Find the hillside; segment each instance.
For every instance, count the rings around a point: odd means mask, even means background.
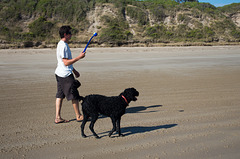
[[[147,0],[143,1],[131,0],[60,0],[23,0],[19,1],[11,0],[0,1],[0,38],[1,48],[18,47],[55,47],[56,43],[59,39],[58,32],[58,28],[62,25],[71,25],[73,29],[73,34],[71,45],[78,47],[85,45],[94,32],[98,32],[99,36],[95,37],[92,45],[99,46],[146,46],[169,45],[181,44],[186,45],[211,45],[233,43],[239,44],[240,40],[240,3],[237,3],[218,8],[208,3],[189,2],[179,3],[173,0]]]

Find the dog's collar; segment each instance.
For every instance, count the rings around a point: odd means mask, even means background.
[[[129,104],[126,98],[122,95],[122,97],[125,101],[128,105]]]

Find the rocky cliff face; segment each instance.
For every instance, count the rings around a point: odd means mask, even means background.
[[[235,24],[239,27],[240,27],[240,11],[231,15],[229,15],[229,16]]]
[[[39,4],[36,4],[36,10],[30,13],[21,11],[15,13],[12,9],[12,18],[5,18],[9,12],[9,7],[2,7],[0,19],[6,19],[0,23],[0,40],[3,45],[7,44],[15,45],[18,41],[25,42],[17,47],[32,46],[41,46],[45,47],[54,46],[56,42],[59,38],[57,29],[62,25],[71,25],[74,29],[74,36],[72,40],[74,45],[79,46],[85,44],[94,32],[98,32],[99,36],[93,39],[93,45],[113,46],[130,45],[138,43],[145,44],[142,46],[153,46],[150,44],[165,43],[163,44],[176,43],[189,43],[193,42],[206,43],[231,42],[240,42],[240,11],[235,11],[229,12],[220,10],[210,4],[200,3],[188,3],[171,6],[160,4],[145,3],[135,2],[136,3],[122,5],[118,6],[114,3],[96,3],[89,8],[83,8],[80,13],[78,8],[67,14],[64,12],[59,12],[57,7],[51,5],[50,11],[46,9],[43,14],[37,10]],[[90,0],[88,4],[86,0],[85,5],[90,5]],[[38,35],[39,31],[43,33]],[[45,35],[51,35],[50,38]]]
[[[89,27],[88,29],[87,27],[87,32],[91,33],[96,32],[98,32],[104,25],[102,21],[101,22],[101,17],[105,16],[106,15],[111,17],[116,18],[118,13],[117,12],[117,8],[114,7],[113,4],[109,4],[105,3],[107,4],[98,5],[93,9],[87,13],[87,17],[86,18],[90,24]]]
[[[175,10],[168,10],[164,9],[156,11],[160,12],[161,11],[158,15],[154,14],[152,10],[148,9],[143,9],[136,6],[131,5],[127,5],[121,14],[124,15],[121,20],[126,22],[128,26],[128,31],[133,35],[132,40],[135,41],[142,42],[147,40],[151,38],[152,35],[147,33],[147,29],[155,29],[154,26],[163,26],[166,32],[168,32],[170,36],[168,38],[163,32],[158,35],[166,38],[165,41],[169,42],[174,40],[175,36],[177,38],[176,32],[181,32],[180,28],[182,27],[185,28],[185,34],[178,33],[178,35],[184,36],[188,36],[195,40],[196,38],[201,39],[206,39],[212,41],[236,41],[235,40],[235,36],[228,34],[234,30],[229,29],[234,27],[229,25],[235,25],[234,29],[239,31],[240,21],[240,12],[229,15],[220,13],[207,12],[203,12],[195,8],[187,8]],[[112,4],[102,4],[95,7],[95,8],[87,13],[87,19],[89,23],[89,27],[87,30],[88,33],[98,32],[103,33],[102,30],[108,26],[104,23],[103,18],[104,16],[111,17],[110,20],[115,18],[119,18],[119,10]],[[204,32],[203,34],[193,33],[195,32]],[[230,22],[233,24],[226,24]],[[151,34],[158,34],[157,32]],[[238,42],[240,39],[237,39]],[[158,31],[161,32],[161,30]],[[212,38],[209,37],[212,36]]]

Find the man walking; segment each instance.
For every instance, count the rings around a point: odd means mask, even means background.
[[[74,74],[76,78],[80,77],[80,73],[75,69],[74,70],[73,64],[79,60],[85,57],[85,52],[81,52],[76,58],[72,58],[72,56],[68,43],[71,38],[72,34],[71,33],[71,27],[69,26],[62,26],[59,31],[59,34],[61,38],[57,46],[57,54],[56,52],[58,64],[55,72],[57,83],[56,104],[56,115],[55,122],[56,124],[69,122],[69,121],[62,118],[61,117],[61,111],[63,99],[66,97],[67,101],[71,100],[76,116],[76,120],[78,121],[82,121],[83,117],[80,112],[79,107],[79,95],[78,91],[76,87],[74,87],[74,82],[75,80],[73,74]]]

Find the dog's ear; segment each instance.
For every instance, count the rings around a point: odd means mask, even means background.
[[[125,93],[123,92],[118,95],[121,96]]]
[[[123,96],[122,95],[125,97],[127,97],[127,93],[128,95],[127,90],[129,89],[126,89],[122,92],[121,92],[119,96]]]
[[[128,90],[126,91],[131,92],[132,96],[139,96],[139,93],[135,88],[131,87],[133,88],[129,88],[124,91]]]
[[[134,93],[134,94],[138,94],[138,95],[135,96],[138,96],[139,94],[140,93],[133,87],[129,89],[131,89]]]
[[[125,89],[122,93],[121,92],[119,96],[123,96],[121,95],[126,96],[130,93],[128,93],[131,88],[129,88]]]
[[[128,100],[135,101],[138,99],[135,97],[139,95],[139,92],[134,88],[128,88],[126,89],[125,89],[123,93],[119,94],[122,95],[128,99]]]

